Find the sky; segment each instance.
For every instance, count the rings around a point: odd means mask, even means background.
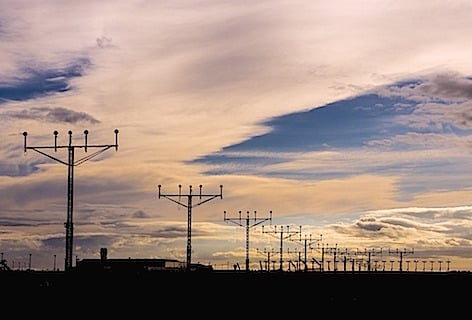
[[[115,0],[111,1],[0,0],[0,234],[0,252],[12,269],[64,269],[68,184],[68,149],[53,146],[77,146],[73,177],[74,260],[100,258],[100,248],[107,248],[108,258],[165,258],[186,261],[190,231],[192,263],[209,264],[218,269],[243,267],[248,253],[252,269],[266,268],[265,260],[283,260],[285,270],[298,270],[297,260],[303,253],[314,266],[324,252],[325,269],[335,268],[335,260],[344,256],[364,268],[368,254],[382,268],[398,269],[403,258],[403,270],[472,270],[472,183],[467,174],[472,171],[472,41],[471,1],[374,0],[164,1]],[[118,148],[100,148],[114,145],[116,128]],[[87,153],[84,145],[87,130]]]

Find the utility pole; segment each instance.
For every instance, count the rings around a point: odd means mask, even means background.
[[[222,199],[223,198],[222,191],[223,187],[224,186],[220,185],[220,194],[202,194],[202,185],[199,185],[199,194],[192,194],[192,185],[189,186],[189,194],[182,194],[181,189],[183,185],[179,185],[179,194],[161,194],[161,185],[158,185],[158,196],[159,200],[162,197],[167,199],[177,204],[187,208],[187,237],[186,270],[191,272],[191,232],[192,212],[192,208],[203,204],[218,197]],[[195,195],[198,197],[200,201],[192,205],[192,199]],[[181,197],[187,197],[187,203],[181,202]],[[178,200],[174,199],[177,196]]]
[[[118,129],[115,129],[115,144],[105,145],[88,145],[88,130],[84,130],[85,143],[81,145],[72,145],[72,131],[68,130],[69,140],[68,145],[58,145],[57,143],[58,131],[54,131],[54,146],[27,146],[27,131],[23,132],[24,140],[24,153],[29,149],[33,150],[47,157],[68,166],[68,186],[67,193],[68,197],[67,202],[67,220],[64,224],[66,231],[65,271],[70,271],[72,268],[73,244],[73,196],[74,188],[73,184],[74,178],[74,167],[79,165],[93,158],[107,150],[113,147],[118,151]],[[68,149],[68,161],[66,162],[51,155],[43,151],[48,149],[54,149],[54,153],[59,149]],[[78,160],[74,160],[75,148],[83,149],[87,153],[88,148],[98,148],[101,149]]]
[[[235,223],[235,224],[246,228],[246,262],[245,260],[246,267],[246,271],[249,271],[249,229],[264,222],[269,220],[270,222],[272,219],[272,211],[269,211],[270,215],[269,214],[269,218],[257,218],[256,215],[256,211],[254,211],[254,216],[253,220],[254,224],[250,225],[249,211],[247,211],[247,213],[244,226],[242,223],[241,211],[239,211],[239,218],[227,218],[226,215],[226,211],[224,211],[224,222],[229,221]]]
[[[298,231],[292,231],[290,230],[290,226],[287,226],[287,228],[285,232],[283,226],[281,226],[279,232],[276,225],[272,231],[264,231],[264,224],[262,227],[262,233],[267,233],[271,234],[271,233],[275,234],[279,233],[280,235],[280,248],[279,252],[280,258],[280,262],[279,271],[283,271],[283,240],[291,237],[292,235],[301,233],[301,226],[300,226]]]

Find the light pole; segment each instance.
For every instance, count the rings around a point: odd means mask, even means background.
[[[226,211],[224,211],[224,222],[228,221],[233,222],[233,223],[242,227],[245,227],[246,231],[246,254],[245,265],[246,271],[249,271],[249,229],[262,223],[266,221],[271,221],[272,219],[272,211],[269,211],[270,214],[268,218],[257,218],[256,215],[256,211],[254,211],[254,215],[253,219],[250,219],[250,213],[251,212],[247,211],[246,218],[242,219],[241,215],[241,211],[239,211],[239,218],[228,218],[226,215]],[[242,220],[245,220],[245,223],[243,224]],[[251,225],[250,221],[254,222]]]
[[[162,197],[167,199],[182,206],[187,208],[187,242],[186,271],[191,271],[191,233],[192,211],[192,207],[198,206],[216,198],[223,198],[222,191],[223,187],[224,186],[220,185],[220,194],[202,194],[202,185],[199,185],[199,194],[192,194],[192,185],[189,186],[189,194],[182,194],[181,189],[182,185],[179,185],[179,194],[165,194],[161,193],[161,185],[158,185],[158,198]],[[199,197],[200,201],[192,205],[192,200],[194,196]],[[181,197],[187,197],[187,204],[180,201]],[[177,196],[178,200],[173,199]]]
[[[73,198],[74,192],[73,188],[74,174],[74,167],[79,165],[91,159],[109,149],[113,147],[118,151],[118,129],[115,129],[115,144],[105,145],[88,145],[88,130],[84,130],[85,143],[81,145],[72,145],[72,131],[68,130],[69,140],[68,145],[58,145],[57,143],[58,131],[54,130],[54,146],[27,146],[27,131],[23,132],[24,140],[24,151],[25,153],[28,149],[33,150],[47,157],[63,164],[68,167],[67,219],[64,225],[66,229],[65,271],[69,271],[72,267],[73,243]],[[59,150],[64,148],[68,150],[68,161],[66,162],[51,155],[41,150],[52,149],[56,152],[58,148]],[[74,160],[75,148],[83,149],[86,153],[88,148],[99,148],[99,150],[78,160]]]
[[[262,233],[268,233],[269,235],[273,235],[280,234],[280,246],[279,253],[280,257],[279,264],[279,271],[283,272],[283,240],[291,237],[292,235],[301,233],[301,227],[300,225],[299,230],[289,230],[290,226],[286,226],[286,230],[284,232],[284,229],[282,225],[279,230],[277,230],[277,226],[274,226],[273,230],[268,231],[264,231],[264,225],[262,225]]]

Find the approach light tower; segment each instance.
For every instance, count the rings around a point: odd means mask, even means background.
[[[290,230],[290,226],[286,226],[286,230],[284,232],[284,229],[282,225],[279,230],[277,230],[277,226],[274,226],[274,229],[270,231],[264,231],[264,225],[262,225],[262,233],[268,233],[269,235],[273,235],[280,234],[280,245],[279,249],[280,261],[279,271],[283,271],[283,241],[284,239],[288,239],[292,237],[292,235],[301,233],[301,227],[300,225],[299,230]]]
[[[270,213],[269,218],[257,218],[256,215],[256,211],[254,211],[254,218],[250,219],[249,215],[249,211],[247,211],[247,213],[245,221],[245,226],[242,222],[241,211],[239,211],[239,218],[227,218],[226,215],[226,211],[224,211],[224,222],[229,221],[234,223],[242,227],[244,226],[246,228],[246,258],[245,263],[246,267],[246,271],[249,271],[249,229],[266,221],[271,221],[272,219],[272,211],[268,212]],[[250,224],[250,220],[254,222],[253,224]]]
[[[160,199],[161,197],[166,198],[171,201],[177,204],[187,208],[188,215],[187,220],[187,242],[186,271],[191,271],[191,230],[192,212],[192,208],[200,205],[205,203],[218,197],[222,199],[223,198],[222,191],[223,187],[224,186],[220,185],[220,194],[202,194],[202,185],[199,185],[199,194],[192,194],[192,185],[189,186],[189,194],[182,194],[181,189],[183,185],[179,185],[179,194],[161,194],[161,185],[158,185],[158,198]],[[200,202],[192,204],[192,199],[195,195],[199,198]],[[188,200],[186,204],[181,201],[181,197],[187,197]],[[178,200],[173,199],[177,196]]]
[[[115,137],[115,144],[105,145],[88,145],[88,130],[84,130],[85,142],[81,145],[72,145],[72,131],[68,130],[69,137],[69,141],[68,145],[58,145],[57,143],[58,131],[54,131],[54,146],[27,146],[27,131],[23,132],[24,140],[24,153],[29,149],[33,150],[49,158],[68,166],[68,186],[67,193],[68,197],[67,204],[67,220],[64,224],[66,231],[65,271],[70,271],[72,268],[73,246],[73,198],[74,188],[73,184],[74,178],[74,167],[79,165],[93,158],[107,150],[113,147],[118,151],[118,129],[114,129]],[[50,149],[54,149],[55,153],[59,149],[64,149],[68,148],[68,162],[64,161],[46,153],[40,150]],[[101,149],[78,160],[74,160],[75,148],[84,149],[85,153],[90,148],[98,148]]]

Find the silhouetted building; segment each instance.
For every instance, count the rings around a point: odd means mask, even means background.
[[[117,259],[107,259],[102,256],[101,259],[84,259],[77,261],[77,271],[90,272],[108,271],[119,272],[130,272],[137,273],[155,271],[186,271],[186,263],[184,262],[173,259],[133,259],[129,258]],[[193,264],[191,266],[191,271],[213,271],[212,265]]]
[[[77,271],[93,272],[102,271],[127,272],[137,272],[160,271],[181,271],[185,269],[186,263],[181,261],[170,259],[133,259],[129,258],[119,259],[107,259],[102,256],[101,259],[83,259],[77,262]]]

